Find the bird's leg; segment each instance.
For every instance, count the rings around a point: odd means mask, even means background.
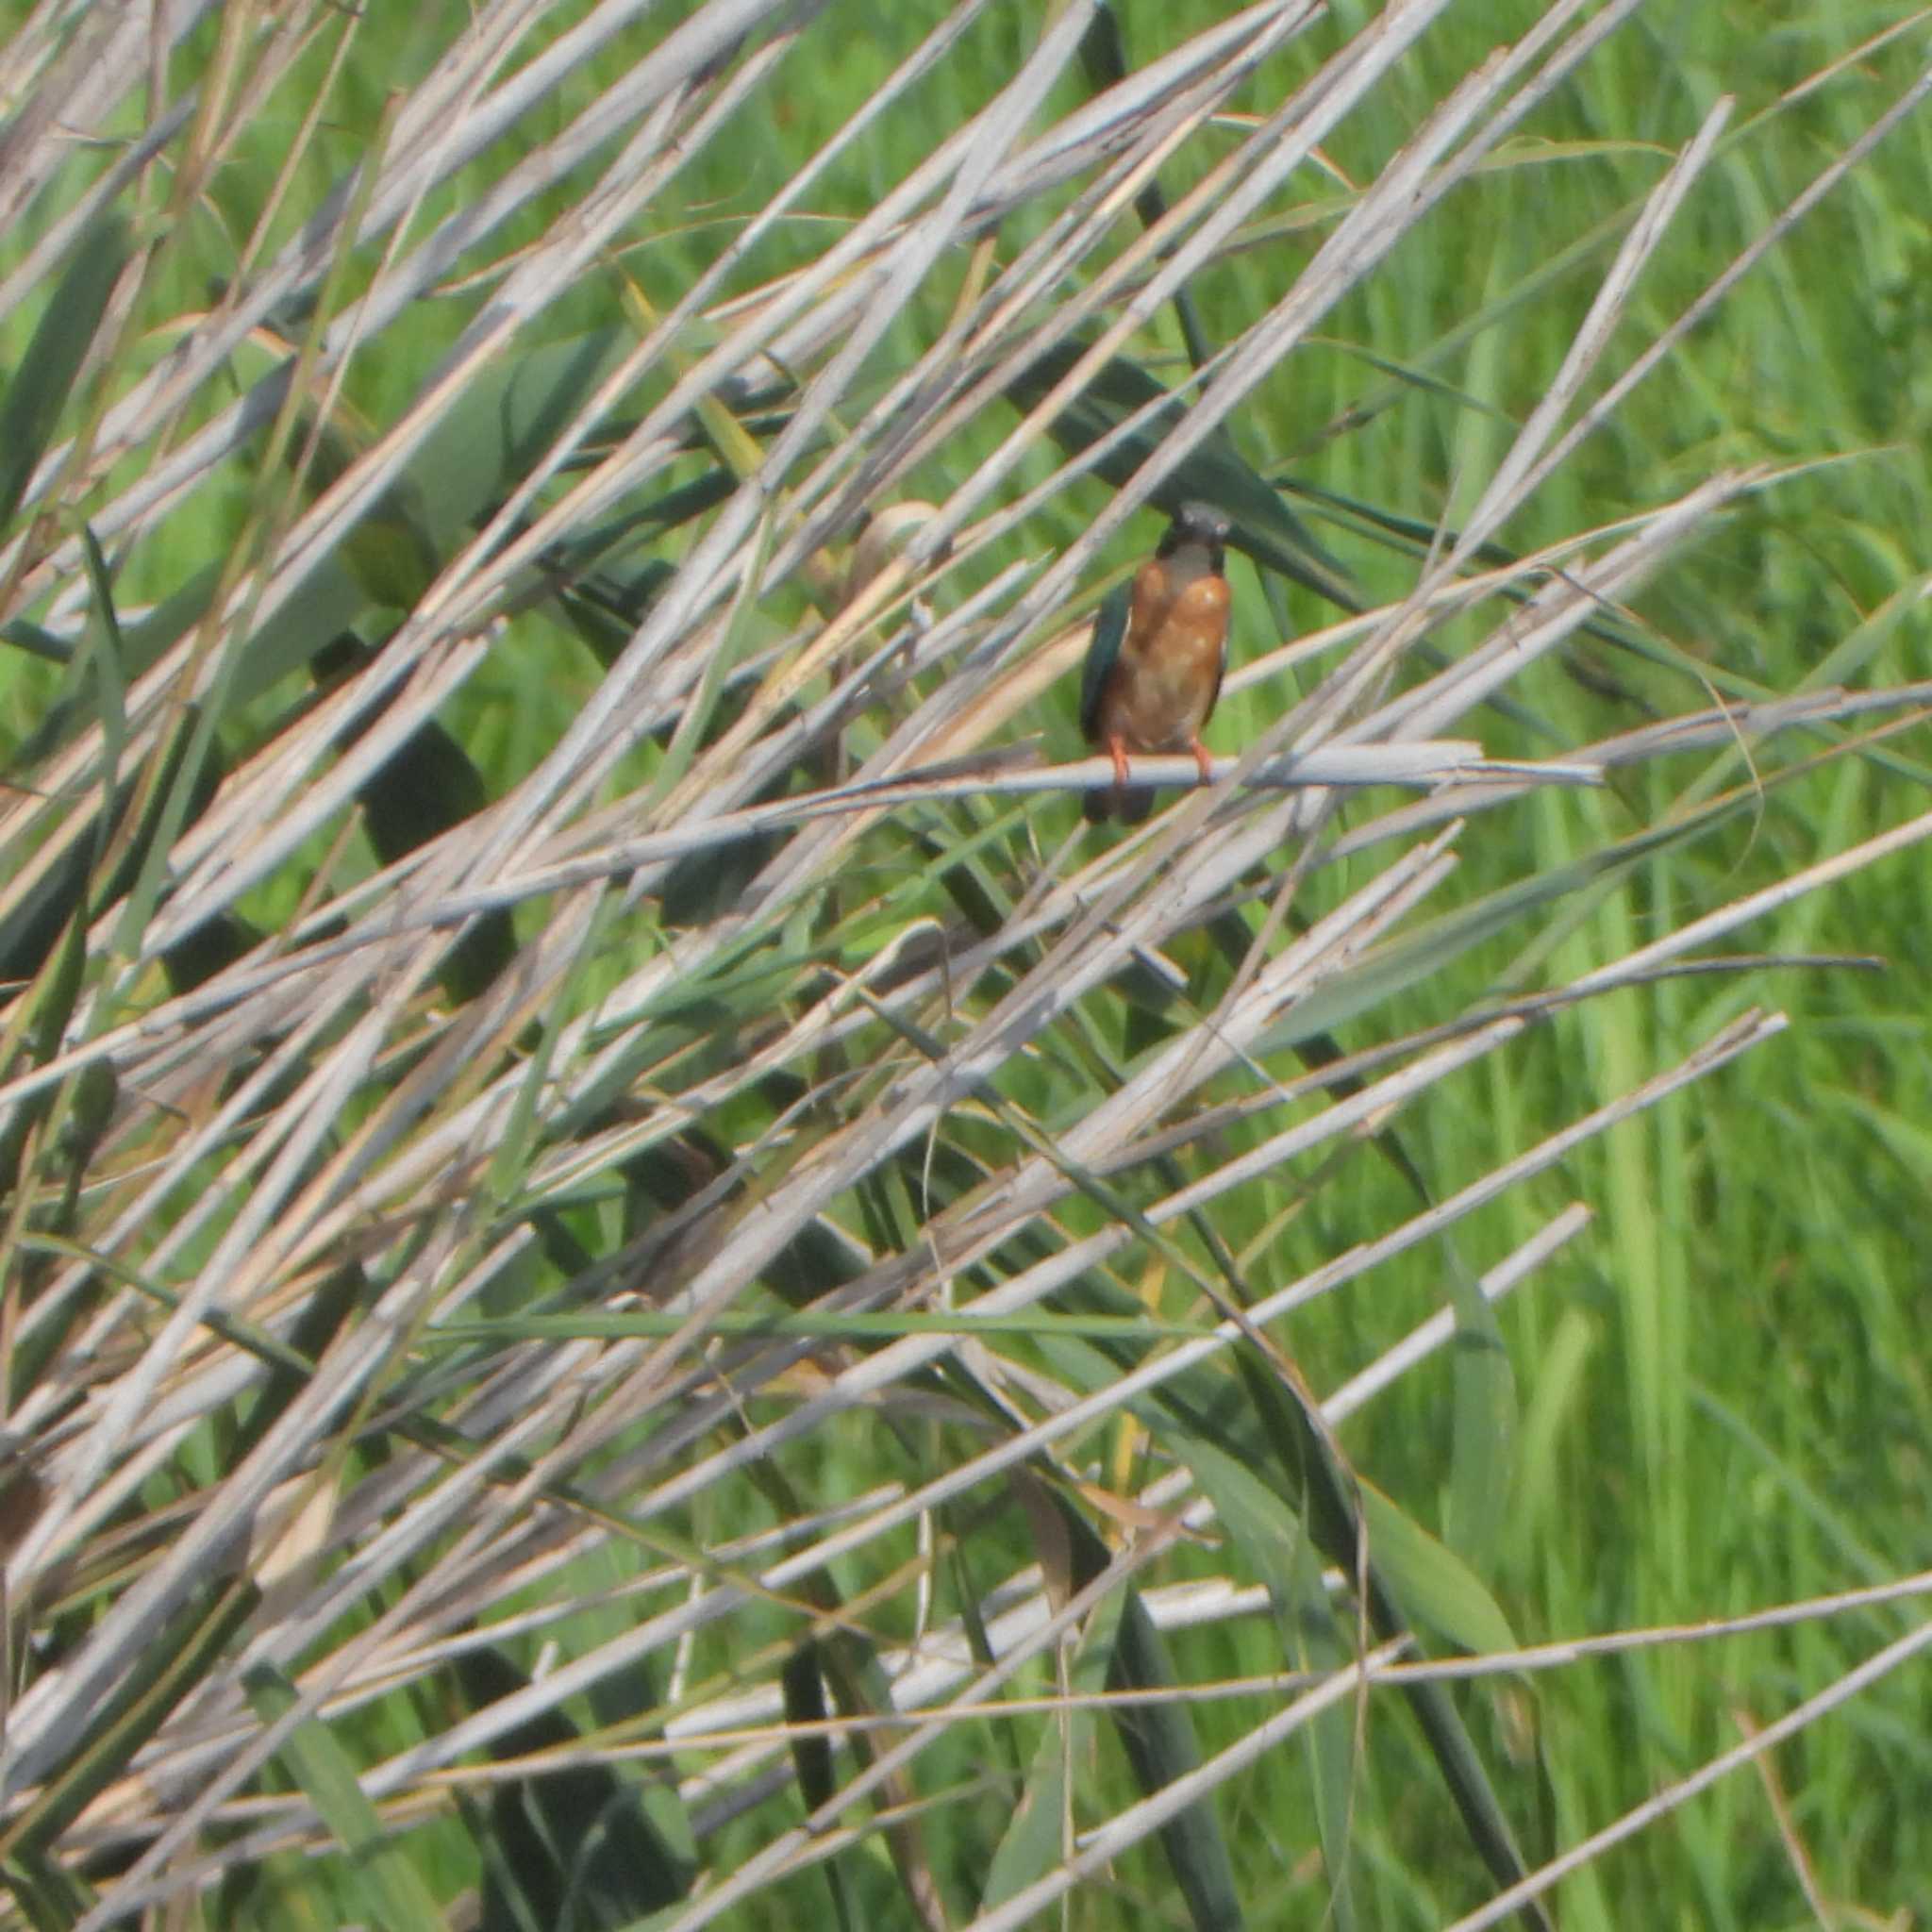
[[[1191,739],[1190,748],[1195,758],[1203,786],[1213,783],[1213,755],[1204,744],[1197,730]]]
[[[1129,771],[1124,740],[1117,734],[1108,739],[1108,748],[1114,769],[1116,790],[1124,791],[1128,786]]]

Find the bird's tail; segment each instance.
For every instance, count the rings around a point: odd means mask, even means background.
[[[1099,823],[1113,819],[1126,825],[1139,824],[1149,816],[1157,800],[1154,788],[1136,786],[1124,787],[1109,786],[1086,791],[1083,800],[1083,812],[1089,822]]]

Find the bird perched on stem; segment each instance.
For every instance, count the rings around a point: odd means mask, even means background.
[[[1153,809],[1154,789],[1129,785],[1128,754],[1193,752],[1205,783],[1211,775],[1211,757],[1199,737],[1217,702],[1224,667],[1230,591],[1224,575],[1224,546],[1232,525],[1213,506],[1192,502],[1182,505],[1153,558],[1140,567],[1129,589],[1108,599],[1097,617],[1083,673],[1080,724],[1089,741],[1111,754],[1115,774],[1113,786],[1086,792],[1083,808],[1088,819],[1140,823]]]

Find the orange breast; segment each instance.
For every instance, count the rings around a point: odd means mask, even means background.
[[[1127,749],[1147,752],[1178,751],[1188,748],[1212,711],[1220,685],[1229,602],[1226,581],[1213,575],[1197,578],[1174,597],[1162,596],[1164,573],[1150,565],[1137,577],[1129,629],[1098,709],[1102,741],[1119,738]]]

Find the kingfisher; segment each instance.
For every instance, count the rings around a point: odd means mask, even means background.
[[[1211,776],[1211,758],[1199,734],[1214,709],[1223,678],[1231,592],[1224,575],[1224,548],[1232,525],[1211,505],[1191,501],[1182,505],[1154,556],[1141,565],[1130,587],[1107,600],[1096,620],[1083,672],[1079,723],[1088,741],[1111,754],[1115,775],[1113,787],[1086,791],[1083,807],[1087,819],[1140,823],[1152,810],[1155,794],[1150,787],[1130,787],[1127,754],[1192,751],[1206,783]]]

